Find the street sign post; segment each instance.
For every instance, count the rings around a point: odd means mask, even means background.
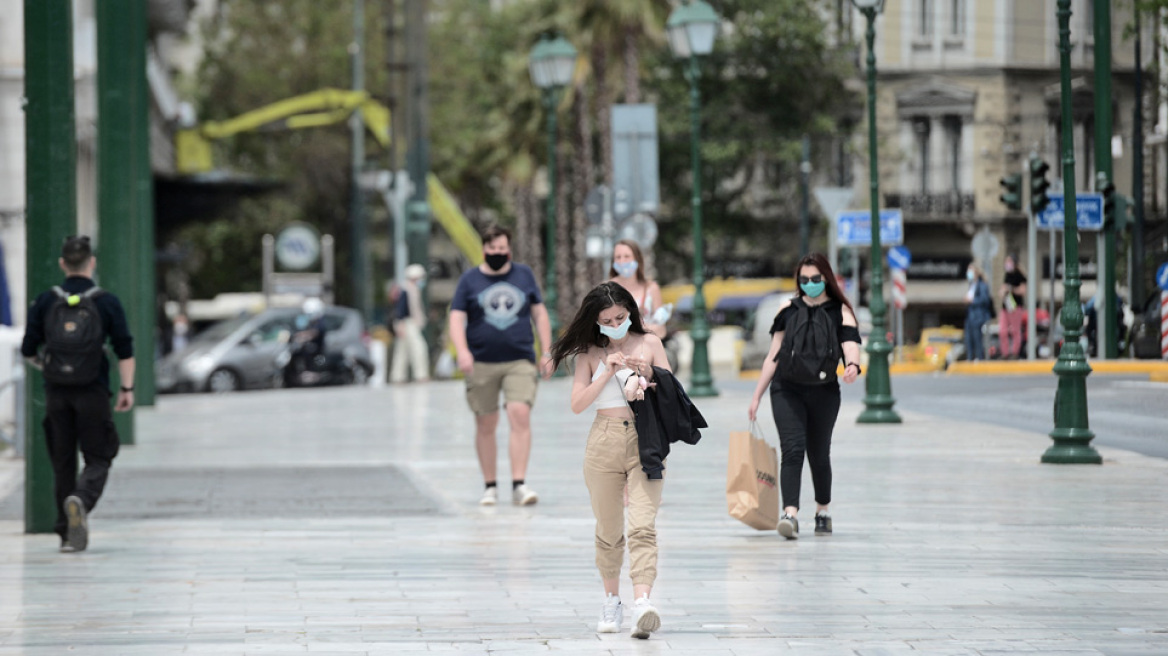
[[[1075,199],[1078,229],[1086,231],[1102,231],[1104,218],[1103,205],[1103,196],[1098,193],[1076,193]],[[1065,199],[1063,193],[1049,193],[1050,202],[1044,211],[1036,215],[1036,221],[1038,229],[1049,230],[1063,230],[1065,219],[1064,213],[1065,207],[1064,203]]]
[[[828,233],[829,262],[833,270],[838,273],[839,269],[838,252],[840,247],[836,242],[837,232],[835,226],[831,225],[835,217],[850,204],[854,195],[854,189],[850,187],[814,187],[813,194],[829,224]]]
[[[904,337],[904,311],[907,306],[907,270],[911,263],[911,253],[906,246],[895,246],[889,250],[887,257],[890,269],[891,292],[892,302],[896,312],[896,336],[898,361],[903,357]]]
[[[1161,349],[1162,359],[1168,359],[1168,262],[1160,266],[1157,272],[1156,278],[1157,284],[1161,290],[1161,301],[1160,305],[1161,325],[1161,340],[1160,345]]]
[[[837,242],[838,246],[869,246],[871,242],[870,210],[850,210],[841,212],[837,215],[836,228]],[[900,209],[887,209],[880,212],[880,237],[882,245],[899,245],[903,243],[903,216]]]
[[[911,252],[906,246],[895,246],[889,250],[887,257],[890,268],[893,269],[907,270],[911,264]]]

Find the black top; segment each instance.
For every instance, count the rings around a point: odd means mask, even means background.
[[[1027,282],[1026,277],[1016,269],[1005,273],[1004,279],[1004,283],[1012,289]],[[1020,307],[1024,305],[1024,294],[1020,294],[1007,292],[1006,296],[1013,296],[1016,306],[1014,307]],[[1009,309],[1005,296],[1003,299],[1003,307]]]
[[[842,309],[843,305],[839,300],[831,299],[819,306],[825,312],[836,327],[837,338],[840,344],[850,341],[860,344],[862,340],[857,326],[846,326],[843,321]],[[777,332],[785,332],[787,322],[792,314],[797,310],[796,302],[803,302],[801,298],[793,301],[777,313],[770,331],[772,335]],[[772,389],[779,389],[784,385],[801,388],[806,387],[790,381],[780,381],[781,377],[776,372],[771,381]]]
[[[653,377],[657,385],[645,394],[645,399],[633,401],[629,404],[635,415],[635,424],[638,436],[638,450],[642,469],[650,480],[663,479],[664,463],[670,452],[670,444],[679,441],[694,445],[702,438],[698,429],[708,427],[707,422],[690,399],[681,384],[671,372],[653,365]]]
[[[104,330],[114,353],[121,361],[133,357],[133,342],[123,306],[115,295],[106,291],[95,296],[93,300],[102,318]],[[24,357],[35,357],[45,340],[44,321],[48,311],[59,297],[50,289],[40,294],[34,301],[28,314],[26,331],[20,351]],[[70,276],[60,285],[68,294],[82,294],[96,285],[92,280],[83,276]],[[109,365],[108,360],[103,353],[99,376],[95,383],[109,389]]]

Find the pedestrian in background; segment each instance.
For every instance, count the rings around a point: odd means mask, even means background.
[[[1014,255],[1007,255],[1004,262],[1005,275],[999,293],[1001,297],[1000,334],[1003,359],[1017,359],[1022,349],[1022,327],[1026,319],[1025,300],[1027,281],[1025,274],[1017,264]]]
[[[665,323],[668,319],[668,312],[655,315],[663,306],[661,289],[657,282],[647,278],[643,254],[637,242],[629,239],[622,239],[615,244],[612,255],[612,266],[610,270],[610,281],[618,283],[627,290],[637,303],[639,311],[647,330],[663,340],[666,335]]]
[[[981,269],[976,263],[971,263],[967,269],[966,276],[969,286],[965,298],[967,306],[967,313],[964,326],[964,344],[968,361],[985,360],[983,332],[983,326],[993,318],[994,310],[994,301],[989,286]]]
[[[661,340],[646,330],[635,298],[621,285],[608,281],[591,290],[561,338],[553,347],[553,367],[572,356],[576,358],[570,408],[577,415],[594,406],[597,411],[585,447],[584,475],[596,521],[595,538],[596,560],[606,596],[596,630],[601,633],[620,632],[624,611],[619,595],[620,577],[626,541],[626,513],[622,496],[628,485],[627,538],[635,600],[632,637],[644,639],[660,627],[660,615],[648,598],[657,574],[656,514],[661,502],[663,478],[651,479],[642,466],[635,420],[625,392],[630,380],[641,390],[638,377],[653,378],[652,366],[671,370]]]
[[[422,265],[414,263],[405,268],[405,278],[395,303],[394,324],[395,340],[390,383],[405,383],[411,368],[415,382],[429,382],[429,351],[424,335],[427,319],[421,292],[421,287],[424,283],[426,271]]]
[[[46,398],[45,436],[53,472],[57,517],[54,529],[61,539],[60,552],[82,552],[88,547],[88,518],[104,491],[112,461],[119,451],[119,439],[111,416],[109,364],[104,351],[107,340],[117,358],[121,384],[113,410],[124,412],[133,408],[135,365],[133,343],[123,307],[116,296],[96,286],[92,278],[97,264],[88,236],[71,236],[65,240],[58,263],[66,277],[62,284],[37,296],[29,312],[21,350],[24,357],[33,359],[43,368]],[[84,458],[84,467],[78,478],[78,449]]]
[[[546,378],[552,374],[550,353],[551,335],[549,317],[534,275],[529,267],[511,260],[511,233],[504,228],[492,225],[482,236],[484,260],[482,264],[463,273],[455,290],[449,318],[449,334],[456,349],[458,367],[465,375],[467,403],[476,417],[476,448],[485,485],[480,504],[491,506],[497,503],[497,455],[496,432],[499,416],[499,395],[502,391],[510,428],[510,461],[512,476],[512,500],[515,505],[530,505],[538,502],[538,494],[524,483],[531,447],[530,413],[535,400],[540,370]],[[534,321],[543,350],[537,370],[532,327]]]
[[[843,355],[845,384],[854,382],[860,373],[860,336],[854,310],[840,288],[828,261],[822,254],[813,253],[802,257],[795,269],[798,286],[797,296],[782,303],[771,327],[772,340],[748,412],[749,421],[755,421],[762,395],[769,385],[773,416],[778,430],[781,450],[780,486],[783,508],[778,524],[778,532],[787,539],[796,539],[799,531],[797,515],[800,505],[800,489],[805,455],[810,465],[816,501],[815,535],[831,535],[833,529],[829,509],[832,481],[830,454],[831,440],[840,405],[840,389],[836,370]]]

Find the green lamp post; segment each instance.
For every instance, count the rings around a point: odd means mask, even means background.
[[[872,317],[872,330],[866,349],[869,355],[867,376],[865,380],[867,393],[863,401],[866,407],[857,419],[857,423],[901,423],[901,418],[892,408],[895,402],[891,392],[889,369],[889,358],[892,348],[886,337],[886,308],[883,285],[883,265],[879,213],[880,208],[876,124],[876,61],[874,52],[876,16],[883,11],[884,0],[852,0],[866,18],[867,62],[867,102],[868,108],[871,227],[872,234],[870,256],[871,277],[870,290],[870,309]]]
[[[533,82],[543,93],[543,102],[547,111],[548,157],[547,171],[549,190],[547,201],[546,234],[546,297],[545,304],[548,310],[553,340],[559,331],[555,264],[556,256],[556,206],[556,137],[557,133],[556,114],[559,93],[572,79],[576,66],[577,52],[571,44],[561,36],[545,33],[529,54],[529,70]],[[544,345],[545,351],[550,346]]]
[[[1090,371],[1080,339],[1084,319],[1079,300],[1081,282],[1079,269],[1077,221],[1066,221],[1064,241],[1064,302],[1060,316],[1065,335],[1064,344],[1053,370],[1058,378],[1054,409],[1055,429],[1049,434],[1055,443],[1041,456],[1042,463],[1065,464],[1101,464],[1102,456],[1089,444],[1094,435],[1088,426],[1088,413],[1086,379]],[[1060,42],[1062,146],[1065,216],[1077,217],[1075,203],[1075,169],[1073,119],[1071,110],[1070,33],[1071,0],[1058,0],[1058,10]]]
[[[701,195],[700,124],[700,97],[698,83],[701,77],[697,58],[711,53],[721,20],[710,5],[701,0],[693,0],[676,7],[667,20],[667,38],[674,57],[688,63],[685,75],[690,84],[692,171],[693,178],[692,193],[692,235],[694,252],[693,275],[694,290],[691,335],[693,345],[691,386],[688,391],[693,397],[711,397],[719,395],[713,384],[708,355],[708,342],[710,334],[703,289],[704,281],[704,266]]]

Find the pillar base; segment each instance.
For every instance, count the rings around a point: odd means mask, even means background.
[[[712,381],[707,383],[692,383],[692,386],[686,390],[687,394],[692,398],[710,398],[719,396],[719,391],[712,385]]]
[[[891,403],[886,407],[882,407],[873,405],[869,405],[857,418],[856,422],[862,424],[897,424],[902,423],[902,419],[898,413],[891,409]]]
[[[1045,464],[1102,464],[1102,457],[1089,443],[1094,437],[1094,433],[1088,429],[1073,428],[1069,429],[1062,429],[1056,428],[1050,435],[1055,443],[1045,451],[1041,458],[1041,462]]]

